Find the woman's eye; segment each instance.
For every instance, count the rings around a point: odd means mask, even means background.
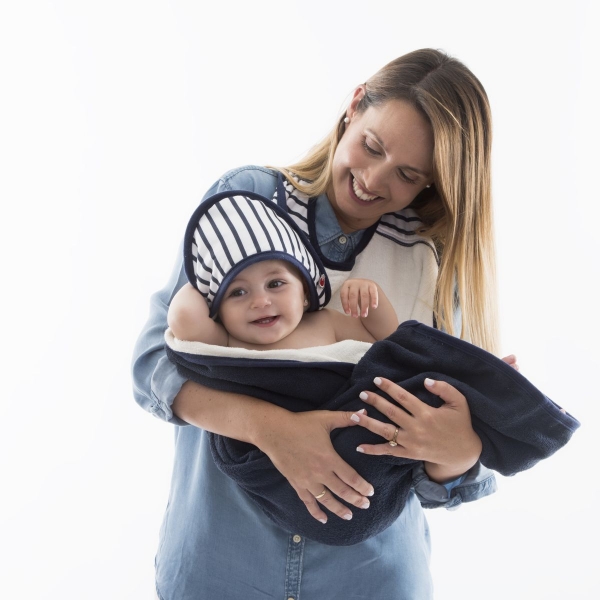
[[[380,152],[378,151],[367,143],[367,139],[365,137],[362,144],[365,150],[370,154],[374,156],[380,156]]]
[[[411,184],[415,184],[416,182],[416,180],[409,177],[404,171],[400,169],[399,172],[400,177],[406,182]]]

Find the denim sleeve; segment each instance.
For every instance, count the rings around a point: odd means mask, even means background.
[[[168,360],[164,347],[164,333],[167,328],[167,314],[169,305],[174,295],[187,281],[183,266],[183,252],[180,246],[178,260],[166,286],[151,296],[149,317],[135,345],[132,364],[133,391],[136,402],[143,408],[158,418],[180,425],[187,425],[173,413],[171,407],[175,397],[186,380],[178,374],[176,367]],[[204,196],[203,200],[217,193],[234,189],[252,191],[270,197],[274,194],[276,183],[276,177],[272,171],[261,167],[247,166],[228,172],[211,187]]]
[[[417,496],[424,508],[434,508],[443,507],[447,509],[456,509],[464,502],[471,502],[494,493],[497,489],[496,479],[493,472],[478,462],[466,473],[455,481],[444,484],[440,484],[430,480],[421,462],[413,470],[413,486]]]
[[[167,359],[164,347],[164,333],[167,327],[167,314],[169,303],[179,288],[187,281],[183,269],[183,261],[180,257],[165,287],[151,296],[149,317],[136,343],[133,356],[132,371],[134,398],[140,406],[158,418],[181,425],[186,424],[173,414],[171,406],[174,399],[185,381],[178,373],[174,364]],[[182,257],[182,248],[178,255]]]

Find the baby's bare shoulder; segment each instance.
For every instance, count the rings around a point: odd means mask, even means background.
[[[309,335],[311,342],[309,345],[322,345],[336,342],[335,331],[331,311],[327,309],[321,309],[323,310],[306,313],[302,320],[302,330],[304,335]]]

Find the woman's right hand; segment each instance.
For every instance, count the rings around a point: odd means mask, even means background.
[[[349,520],[353,517],[349,508],[340,502],[339,498],[361,509],[369,508],[368,497],[374,494],[373,486],[366,481],[337,454],[331,442],[330,433],[337,428],[356,425],[351,419],[352,412],[313,411],[300,413],[294,413],[283,410],[269,425],[264,422],[257,433],[257,439],[253,442],[269,456],[274,465],[287,479],[314,518],[325,523],[328,515],[320,507],[319,503],[341,518]],[[316,496],[320,495],[326,489],[325,494],[317,500]]]

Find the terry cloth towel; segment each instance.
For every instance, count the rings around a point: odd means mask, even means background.
[[[530,468],[566,444],[580,424],[575,418],[565,413],[517,371],[491,354],[473,345],[415,321],[406,321],[389,337],[372,345],[349,341],[312,349],[259,351],[219,347],[177,340],[170,331],[166,331],[167,353],[182,375],[208,387],[249,395],[297,412],[319,409],[354,411],[367,407],[369,416],[388,422],[385,416],[359,399],[359,393],[364,390],[380,392],[372,382],[376,375],[396,382],[429,406],[439,407],[443,402],[424,388],[425,377],[446,381],[462,392],[468,400],[474,429],[484,444],[480,462],[504,475],[512,475]],[[291,486],[262,451],[249,444],[211,433],[211,449],[218,468],[235,480],[276,524],[287,530],[329,545],[350,545],[363,541],[388,527],[401,513],[411,486],[411,471],[416,461],[388,456],[369,456],[355,451],[359,443],[380,444],[384,440],[364,428],[356,426],[333,430],[331,438],[337,453],[375,487],[375,492],[368,510],[353,510],[353,519],[347,522],[332,515],[325,526],[311,517]]]

